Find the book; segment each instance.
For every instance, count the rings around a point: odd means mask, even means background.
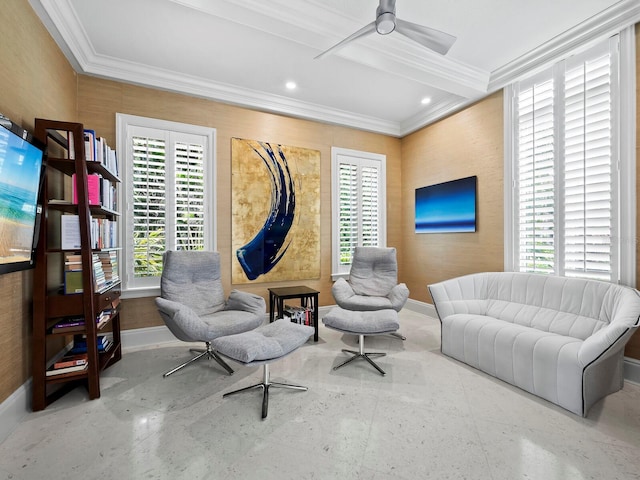
[[[61,249],[66,249],[73,250],[81,248],[79,219],[78,215],[63,215],[60,217],[61,223]]]
[[[85,161],[96,161],[96,134],[94,130],[84,129],[83,136],[84,134],[85,150]]]
[[[89,205],[101,205],[101,187],[102,179],[100,175],[96,174],[88,174],[87,177],[87,186],[86,184]],[[76,180],[76,176],[75,172],[72,176],[72,203],[78,205],[78,194]]]
[[[53,369],[57,369],[70,367],[74,366],[85,365],[88,361],[88,356],[85,352],[84,354],[70,355],[66,355],[58,361],[53,364]]]
[[[66,367],[67,368],[50,369],[46,371],[46,376],[53,376],[65,374],[70,373],[83,371],[88,369],[88,363],[85,364]]]
[[[55,324],[51,329],[51,333],[67,333],[82,332],[84,331],[85,323],[83,318],[79,318],[77,319],[70,319],[64,320]]]
[[[87,343],[86,336],[82,338],[77,338],[74,340],[74,344],[72,348],[69,352],[71,354],[79,354],[87,352]],[[103,352],[108,350],[111,345],[111,341],[108,336],[103,335],[99,335],[97,338],[98,352]]]
[[[86,353],[88,349],[86,342],[85,344],[74,345],[74,346],[70,351],[70,353],[75,354],[77,354]],[[104,344],[99,344],[98,347],[98,352],[104,352],[108,350],[112,344],[111,341],[108,341]]]
[[[71,160],[75,160],[75,147],[74,136],[72,131],[68,131],[67,134],[67,144],[68,158]]]
[[[66,270],[64,277],[64,290],[65,294],[75,294],[83,292],[83,279],[81,270]]]

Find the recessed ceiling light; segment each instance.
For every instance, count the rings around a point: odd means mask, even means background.
[[[294,90],[297,86],[297,84],[296,83],[292,81],[287,81],[285,85],[287,89],[292,90]]]
[[[431,98],[429,97],[425,97],[421,99],[421,104],[426,105],[430,103],[431,102]]]

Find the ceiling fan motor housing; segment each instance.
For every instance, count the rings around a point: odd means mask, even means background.
[[[396,17],[395,0],[380,0],[379,6],[377,7],[376,14],[376,31],[380,34],[385,35],[394,31],[396,26]]]

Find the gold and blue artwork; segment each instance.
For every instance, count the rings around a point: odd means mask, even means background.
[[[260,141],[232,138],[232,283],[261,282],[320,278],[320,151]]]

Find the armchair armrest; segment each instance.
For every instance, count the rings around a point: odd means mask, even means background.
[[[206,326],[197,314],[189,307],[181,303],[158,297],[155,300],[157,308],[170,331],[180,340],[189,342],[201,339],[206,331]]]
[[[266,314],[266,304],[264,298],[258,295],[233,289],[235,290],[231,291],[224,308],[226,310],[239,310],[249,312],[261,317],[262,319]]]
[[[332,293],[337,304],[340,305],[348,301],[348,299],[355,295],[355,292],[349,283],[343,278],[338,278],[332,287]]]
[[[405,283],[402,283],[395,286],[391,291],[387,297],[388,297],[391,303],[393,309],[399,312],[405,304],[409,296],[409,290]]]

